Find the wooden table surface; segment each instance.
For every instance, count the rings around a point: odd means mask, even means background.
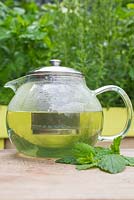
[[[0,153],[0,200],[26,200],[24,199],[33,200],[120,200],[134,200],[134,167],[127,167],[122,173],[116,174],[110,174],[103,172],[98,169],[93,169],[82,171],[77,171],[74,166],[70,165],[61,164],[55,163],[53,159],[40,159],[20,157],[15,150],[1,150]],[[125,155],[134,156],[134,149],[125,149],[121,151]]]

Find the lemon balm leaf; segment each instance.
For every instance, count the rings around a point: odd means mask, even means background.
[[[123,156],[123,157],[125,160],[127,166],[134,166],[134,157]]]
[[[102,157],[103,156],[108,155],[112,153],[111,149],[102,147],[95,147],[95,152],[96,154],[95,155],[97,159],[101,159]]]
[[[89,157],[92,155],[93,157],[95,154],[95,148],[94,147],[89,145],[85,143],[76,143],[73,149],[73,153],[74,157],[79,158],[90,156]]]
[[[113,174],[121,172],[125,169],[126,164],[124,158],[121,156],[116,154],[112,154],[110,155],[106,155],[103,157],[102,158],[98,164],[98,166],[100,169]]]
[[[120,154],[120,145],[122,138],[120,135],[119,137],[115,138],[113,142],[110,147],[113,154]]]
[[[76,165],[76,169],[81,170],[86,170],[97,166],[97,164],[95,163],[91,163],[93,164],[88,164],[80,165]]]
[[[58,163],[71,164],[76,164],[76,159],[74,157],[70,156],[66,156],[66,157],[59,159],[58,159],[54,162]]]
[[[75,144],[71,155],[70,153],[70,157],[62,158],[56,161],[56,162],[70,164],[74,164],[76,165],[76,169],[81,170],[86,170],[94,167],[98,168],[103,171],[113,174],[115,174],[121,172],[125,169],[126,166],[134,166],[134,158],[121,155],[120,154],[120,145],[122,137],[117,137],[119,138],[114,139],[113,144],[111,144],[110,148],[100,147],[93,147],[87,144],[83,143],[79,143]]]

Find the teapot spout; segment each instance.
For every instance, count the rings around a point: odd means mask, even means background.
[[[11,88],[15,93],[17,90],[20,86],[21,85],[24,83],[25,77],[22,77],[8,82],[3,86],[6,88]]]

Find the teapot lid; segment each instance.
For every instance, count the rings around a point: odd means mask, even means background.
[[[62,75],[71,75],[76,74],[74,75],[82,76],[82,73],[72,68],[71,68],[60,66],[61,60],[56,59],[52,59],[51,61],[50,59],[51,66],[46,67],[42,67],[33,71],[32,71],[29,73],[27,74],[42,75],[47,74]]]

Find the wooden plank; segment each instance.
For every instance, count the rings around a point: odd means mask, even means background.
[[[112,107],[108,109],[104,108],[103,110],[104,114],[104,125],[102,133],[102,135],[114,135],[122,131],[125,125],[125,124],[127,117],[127,113],[126,108],[118,107]],[[133,117],[133,121],[129,130],[127,134],[127,136],[133,137],[134,135],[134,119]]]
[[[4,149],[4,139],[0,139],[0,149]]]
[[[15,149],[15,145],[14,147],[13,143],[10,143],[12,142],[8,139],[5,139],[4,143],[5,141],[5,147],[4,145],[5,149]]]
[[[81,171],[77,171],[74,166],[62,164],[55,163],[53,159],[40,159],[21,157],[13,150],[4,150],[0,152],[0,199],[5,200],[20,200],[24,199],[33,200],[93,200],[134,200],[134,167],[128,167],[121,173],[113,175],[103,172],[98,169],[94,169]],[[122,153],[129,156],[134,156],[134,149],[127,149],[122,151]]]
[[[8,138],[8,136],[6,126],[6,116],[7,106],[0,105],[0,138]]]

